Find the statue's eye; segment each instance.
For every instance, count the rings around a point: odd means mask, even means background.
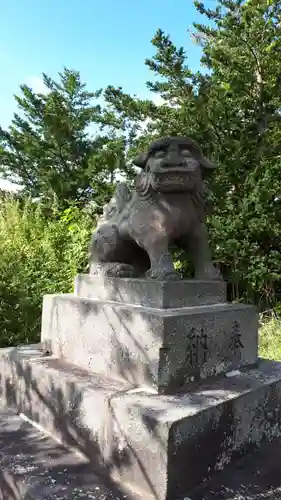
[[[181,149],[181,154],[186,157],[192,157],[192,156],[191,152],[187,149]]]
[[[165,155],[166,154],[164,150],[163,149],[155,151],[153,156],[156,158],[163,158]]]

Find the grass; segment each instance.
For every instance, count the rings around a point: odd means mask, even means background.
[[[274,311],[269,312],[271,313],[264,314],[260,316],[259,344],[259,356],[263,358],[279,361],[281,361],[281,315]]]

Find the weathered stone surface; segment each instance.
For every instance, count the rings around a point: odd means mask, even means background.
[[[76,276],[74,294],[80,297],[97,299],[103,301],[112,301],[143,306],[148,307],[164,309],[217,304],[226,302],[226,283],[222,281],[201,281],[193,280],[171,281],[163,281],[128,278],[93,277],[89,275],[84,274]]]
[[[1,467],[0,480],[0,497],[4,500],[74,500],[82,499],[97,500],[125,500],[129,497],[111,484],[106,486],[102,477],[96,476],[90,463],[79,455],[64,448],[51,438],[23,420],[13,410],[5,410],[0,413],[0,425],[1,433],[0,437],[1,449],[0,463]],[[281,482],[280,476],[281,448],[280,439],[269,443],[265,443],[260,448],[237,461],[220,473],[211,481],[183,498],[186,500],[239,500],[280,500]]]
[[[44,344],[55,356],[63,358],[84,368],[109,377],[124,379],[136,385],[148,385],[158,387],[159,391],[169,393],[177,391],[189,382],[255,363],[257,359],[257,342],[258,320],[255,308],[251,306],[226,304],[165,310],[86,299],[70,295],[44,296],[42,331],[41,339]]]
[[[281,496],[281,476],[280,472],[281,456],[281,443],[279,438],[272,442],[264,444],[257,450],[238,460],[222,472],[218,474],[209,482],[190,494],[190,500],[280,500]],[[184,500],[189,500],[186,496]]]
[[[104,208],[103,215],[93,233],[90,250],[90,274],[125,277],[144,276],[150,279],[181,279],[180,275],[176,272],[168,245],[173,244],[188,252],[194,266],[195,278],[199,280],[214,280],[221,279],[221,275],[212,262],[207,228],[204,222],[206,194],[207,190],[204,179],[216,166],[204,156],[198,144],[187,137],[167,137],[153,142],[147,151],[137,157],[134,164],[144,170],[136,176],[135,189],[131,192],[125,184],[118,185],[114,196]]]
[[[0,459],[0,498],[4,500],[72,500],[84,499],[93,500],[122,500],[126,498],[125,493],[111,485],[105,485],[103,480],[94,474],[92,464],[85,458],[73,451],[69,451],[41,431],[37,429],[10,410],[0,411],[0,444],[1,448]]]
[[[162,396],[107,380],[51,357],[40,358],[40,351],[35,347],[32,353],[32,349],[3,349],[0,354],[1,392],[1,404],[11,406],[39,423],[46,429],[54,433],[65,443],[73,446],[85,455],[98,468],[125,485],[135,488],[142,499],[173,500],[185,495],[202,481],[207,479],[216,471],[222,470],[232,459],[253,449],[264,440],[270,440],[281,435],[281,364],[262,360],[258,367],[233,378],[221,377],[212,382],[207,382],[180,396]],[[128,498],[137,498],[134,494]]]

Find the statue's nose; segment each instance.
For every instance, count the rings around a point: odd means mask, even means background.
[[[163,166],[169,168],[167,167],[179,166],[183,164],[183,161],[181,157],[177,151],[172,150],[172,151],[169,152],[163,160]]]

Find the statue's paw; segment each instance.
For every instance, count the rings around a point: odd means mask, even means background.
[[[166,280],[181,280],[181,276],[176,272],[174,272],[172,273],[166,274],[163,279]]]
[[[120,263],[116,263],[108,272],[107,275],[111,277],[115,277],[130,278],[138,276],[136,270],[132,265]]]
[[[213,269],[209,272],[207,274],[209,280],[212,281],[223,281],[223,278],[220,271],[217,268],[213,267]]]
[[[195,279],[199,280],[214,281],[223,281],[223,278],[220,271],[212,264],[211,264],[207,266],[203,270],[195,274]]]
[[[138,274],[135,268],[131,265],[123,263],[113,262],[115,263],[93,263],[90,267],[90,274],[93,276],[105,276],[112,277],[131,278],[136,277]]]
[[[180,280],[180,278],[179,274],[175,271],[168,271],[164,269],[154,268],[150,268],[145,274],[146,278],[148,279],[152,279],[161,281],[172,280]]]

